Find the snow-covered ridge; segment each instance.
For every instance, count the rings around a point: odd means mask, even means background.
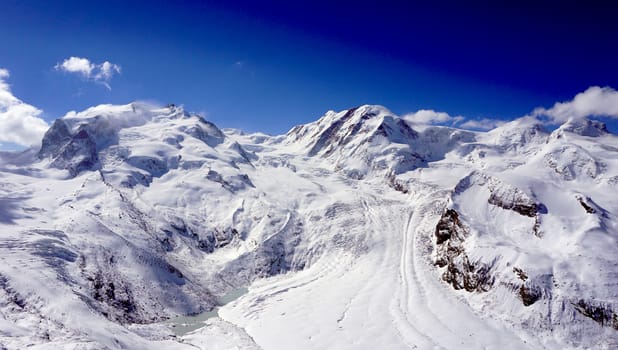
[[[138,183],[147,184],[155,177],[160,177],[171,169],[201,167],[205,162],[197,159],[211,153],[211,158],[226,161],[231,164],[235,162],[249,162],[250,155],[237,144],[229,141],[221,130],[198,115],[191,115],[181,108],[172,105],[162,108],[141,103],[134,103],[115,107],[106,105],[94,107],[79,113],[71,113],[55,121],[43,138],[42,146],[38,154],[39,158],[50,161],[51,167],[68,170],[72,177],[83,171],[100,170],[115,177],[124,172],[125,178],[120,181],[127,186],[132,186]],[[200,143],[205,144],[206,150],[196,150],[195,146]],[[220,145],[227,150],[216,151]]]
[[[375,173],[382,174],[386,173],[399,174],[421,167],[426,167],[427,163],[441,158],[457,144],[474,141],[474,133],[466,131],[441,127],[429,127],[418,133],[403,119],[397,116],[383,106],[364,105],[337,113],[330,111],[316,122],[298,126],[289,131],[283,143],[289,147],[312,156],[327,158],[337,171],[342,171],[352,178],[362,178]]]
[[[225,130],[176,106],[163,107],[134,103],[121,106],[102,105],[58,119],[44,137],[41,149],[0,156],[0,348],[20,349],[35,343],[39,348],[122,349],[262,348],[341,349],[363,348],[518,349],[613,349],[618,342],[618,245],[618,202],[615,196],[618,179],[618,138],[597,121],[570,121],[549,133],[538,120],[526,116],[485,133],[438,126],[415,127],[382,106],[367,105],[325,115],[315,122],[296,127],[280,137]],[[248,286],[248,293],[219,309],[219,317],[207,320],[207,326],[180,338],[173,335],[165,319],[211,310],[219,296]]]

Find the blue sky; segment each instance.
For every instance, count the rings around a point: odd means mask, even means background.
[[[569,1],[552,4],[529,6],[521,2],[465,2],[441,2],[437,5],[387,1],[326,2],[242,1],[100,1],[61,2],[4,0],[0,6],[0,67],[11,74],[4,79],[15,97],[41,111],[39,116],[49,122],[71,110],[81,110],[100,103],[126,103],[136,100],[181,104],[191,111],[202,113],[221,127],[232,127],[275,134],[283,133],[295,125],[315,120],[329,109],[340,110],[362,104],[383,104],[399,115],[422,109],[432,109],[471,120],[490,119],[507,120],[527,114],[539,106],[549,108],[556,102],[569,100],[592,85],[618,88],[616,9]],[[93,67],[89,75],[65,72],[58,65],[71,57],[87,58]],[[101,64],[106,61],[117,66],[108,77],[101,76]],[[608,119],[613,130],[617,129],[612,119]]]

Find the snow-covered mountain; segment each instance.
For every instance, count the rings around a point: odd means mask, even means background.
[[[55,120],[38,148],[18,153],[0,153],[0,349],[227,349],[231,348],[294,349],[615,349],[618,345],[618,140],[601,122],[572,120],[551,132],[537,120],[526,116],[485,133],[435,126],[414,127],[383,107],[367,105],[340,112],[329,112],[316,122],[295,127],[285,135],[271,136],[223,129],[176,106],[159,107],[136,102],[125,106],[102,105]],[[182,334],[173,328],[175,317],[206,312],[219,306],[198,330]],[[223,306],[222,295],[244,294]]]

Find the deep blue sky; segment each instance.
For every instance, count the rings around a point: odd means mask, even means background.
[[[591,85],[618,87],[618,44],[617,9],[581,1],[541,5],[522,2],[442,2],[438,5],[385,1],[328,2],[316,1],[153,1],[144,2],[106,1],[56,2],[3,0],[0,4],[0,67],[11,71],[9,81],[15,96],[43,110],[48,122],[72,110],[80,110],[99,103],[125,103],[142,99],[184,105],[189,111],[202,112],[221,127],[237,127],[245,130],[283,133],[296,124],[312,121],[329,109],[339,110],[366,103],[384,105],[399,114],[425,109],[433,109],[467,117],[511,119],[525,114],[538,106],[550,107],[556,101],[568,100]],[[102,86],[56,70],[53,66],[71,56],[85,57],[97,63],[107,60],[122,66],[122,73],[111,80],[111,92]]]

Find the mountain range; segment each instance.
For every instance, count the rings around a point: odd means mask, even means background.
[[[525,116],[483,133],[449,127],[412,124],[382,106],[366,105],[338,112],[329,111],[317,121],[292,128],[287,134],[275,136],[222,128],[173,104],[163,107],[137,102],[126,105],[101,105],[56,119],[38,146],[19,152],[0,152],[0,349],[393,349],[615,349],[618,345],[618,138],[595,120],[571,120],[550,131],[541,120]],[[208,315],[188,332],[178,332],[190,315]],[[234,300],[221,301],[231,293]]]

